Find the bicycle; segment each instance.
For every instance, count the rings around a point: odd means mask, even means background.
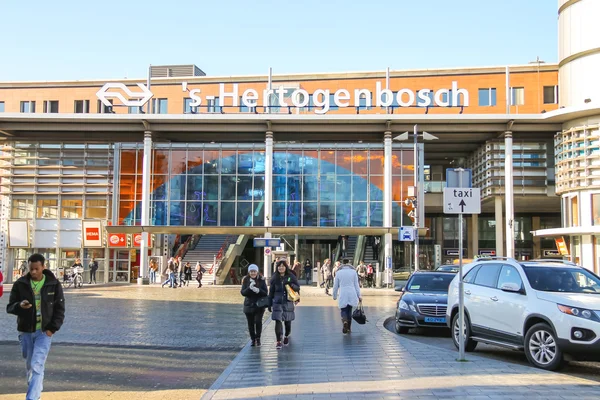
[[[64,285],[66,288],[70,288],[72,286],[75,288],[81,288],[83,285],[83,267],[77,267],[71,268],[70,274],[65,274]]]

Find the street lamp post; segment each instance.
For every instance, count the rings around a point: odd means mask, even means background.
[[[439,138],[424,131],[423,131],[421,135],[418,134],[418,124],[415,124],[413,129],[414,147],[414,174],[413,179],[415,200],[412,202],[414,209],[413,208],[414,214],[413,222],[415,237],[414,250],[414,268],[417,272],[419,268],[419,237],[418,233],[419,225],[419,207],[424,207],[424,198],[419,198],[419,174],[420,170],[418,148],[418,137],[422,136],[424,140],[436,140]],[[404,133],[395,137],[394,140],[403,141],[407,140],[409,137],[409,132],[404,132]]]

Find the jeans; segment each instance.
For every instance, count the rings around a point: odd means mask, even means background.
[[[43,383],[45,363],[50,350],[52,338],[47,336],[44,331],[39,330],[33,333],[28,333],[20,332],[19,339],[22,351],[22,355],[26,362],[28,388],[26,396],[26,400],[36,400],[40,399],[43,388]]]
[[[290,335],[291,333],[291,321],[284,321],[282,324],[282,321],[275,321],[276,325],[275,326],[275,331],[277,339],[277,341],[282,341],[283,327],[284,324],[285,326],[285,335],[286,337]]]
[[[150,270],[150,276],[149,274],[150,284],[156,283],[156,271],[152,270]]]
[[[261,338],[262,328],[262,323],[264,312],[264,307],[258,311],[254,313],[245,313],[247,319],[249,332],[250,336],[252,340],[259,339]]]
[[[93,280],[94,284],[96,284],[96,270],[90,270],[90,284]]]
[[[169,283],[171,288],[175,286],[176,286],[175,273],[171,272],[169,274],[169,278],[163,282],[162,286],[164,287],[167,283]]]
[[[350,305],[345,306],[347,307],[341,308],[341,316],[342,320],[347,321],[350,327],[352,320],[352,308],[354,308]]]

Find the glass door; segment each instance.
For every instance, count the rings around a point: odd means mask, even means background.
[[[110,259],[109,276],[108,281],[111,282],[129,283],[130,271],[130,250],[110,250]]]

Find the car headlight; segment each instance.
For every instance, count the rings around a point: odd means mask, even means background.
[[[408,305],[404,300],[401,300],[399,304],[399,306],[400,308],[405,310],[409,310],[409,306]]]
[[[564,313],[570,315],[590,320],[600,321],[596,315],[590,310],[573,307],[557,304],[559,310]]]
[[[401,300],[399,304],[400,309],[409,310],[416,312],[416,309],[414,305],[412,304],[408,304],[406,301],[402,300]]]

